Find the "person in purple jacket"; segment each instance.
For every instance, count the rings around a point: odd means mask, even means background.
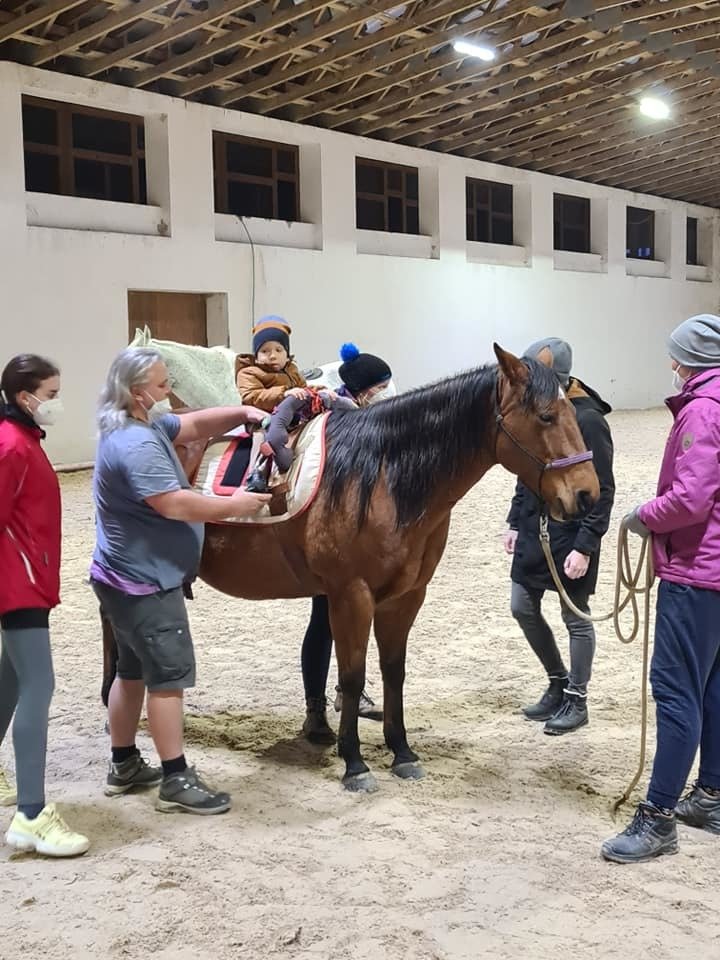
[[[602,845],[604,859],[622,863],[639,862],[677,851],[677,821],[720,835],[720,317],[700,314],[685,321],[671,333],[668,345],[677,393],[666,402],[675,420],[664,452],[656,498],[638,507],[625,519],[632,531],[644,538],[652,534],[653,560],[659,581],[651,685],[656,704],[657,744],[653,770],[646,801],[640,803],[629,827]],[[698,780],[681,800],[698,748],[700,755]]]

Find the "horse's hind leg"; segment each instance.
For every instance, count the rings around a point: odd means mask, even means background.
[[[403,689],[405,674],[406,651],[409,632],[423,603],[426,590],[422,587],[397,599],[382,605],[376,611],[374,626],[384,684],[384,733],[386,744],[394,755],[392,772],[403,779],[421,779],[425,774],[417,756],[408,744],[404,720]]]
[[[347,789],[360,792],[372,792],[377,789],[377,782],[362,758],[358,730],[358,716],[360,696],[364,688],[367,647],[374,609],[374,600],[366,584],[362,581],[357,581],[336,592],[328,590],[329,612],[332,633],[335,643],[340,688],[342,692],[342,707],[338,737],[338,754],[345,761],[346,769],[342,783]]]

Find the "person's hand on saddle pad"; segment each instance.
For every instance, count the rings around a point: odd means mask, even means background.
[[[639,516],[639,511],[642,505],[638,505],[623,518],[623,522],[627,530],[644,539],[648,538],[651,532]]]
[[[252,493],[241,487],[239,487],[228,499],[230,510],[229,515],[239,518],[245,518],[256,514],[267,504],[271,501],[272,497],[270,493]]]
[[[590,561],[590,557],[575,550],[572,550],[565,559],[564,566],[564,572],[567,577],[572,580],[576,580],[585,576],[588,570]]]
[[[518,536],[518,531],[513,529],[507,529],[503,534],[503,544],[505,552],[510,555],[514,554],[515,546]]]

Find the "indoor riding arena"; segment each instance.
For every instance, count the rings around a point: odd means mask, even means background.
[[[59,477],[62,506],[61,602],[49,617],[56,686],[50,707],[45,791],[61,816],[90,841],[83,856],[47,856],[10,845],[15,800],[0,808],[0,960],[236,960],[552,960],[564,954],[606,960],[645,955],[661,960],[719,952],[718,835],[677,822],[677,855],[622,865],[601,857],[602,842],[623,830],[646,795],[655,749],[655,708],[643,670],[644,597],[638,592],[638,637],[622,644],[609,618],[599,624],[584,724],[558,737],[523,715],[549,682],[510,608],[511,560],[503,545],[517,477],[498,463],[453,507],[446,547],[409,636],[404,697],[408,740],[426,776],[395,777],[381,722],[359,717],[360,747],[378,790],[343,789],[345,765],[334,746],[308,742],[300,651],[311,610],[311,595],[255,602],[223,594],[198,578],[187,606],[197,662],[197,683],[185,691],[185,753],[205,782],[232,795],[232,808],[218,817],[156,810],[158,787],[105,796],[111,741],[103,700],[103,631],[89,572],[97,537],[93,486],[98,398],[113,359],[138,332],[202,358],[253,353],[253,326],[268,315],[290,324],[294,362],[314,380],[348,342],[390,366],[398,398],[328,417],[327,464],[331,459],[334,417],[353,415],[381,424],[436,396],[415,389],[500,360],[495,378],[488,458],[519,465],[541,493],[577,468],[579,440],[549,457],[533,452],[547,421],[519,433],[525,415],[504,408],[508,350],[518,358],[535,342],[557,337],[572,346],[572,374],[611,406],[615,498],[590,611],[601,618],[615,607],[618,537],[626,537],[633,566],[647,542],[621,527],[622,518],[654,496],[672,417],[663,400],[677,392],[667,337],[685,319],[720,312],[720,171],[715,124],[720,103],[720,3],[649,0],[358,0],[0,0],[0,368],[23,352],[46,357],[59,367],[64,412],[41,443]],[[417,419],[416,444],[441,449],[424,431],[460,431],[448,412]],[[549,591],[542,606],[566,662],[569,641],[557,596]],[[386,695],[371,633],[364,692],[380,707]],[[14,785],[19,765],[11,724],[0,748],[0,767]],[[265,571],[239,549],[229,574],[239,586]],[[227,404],[209,366],[194,369],[203,396]],[[335,653],[327,682],[327,721],[338,729]],[[151,764],[160,763],[144,712],[136,745]],[[174,405],[198,406],[182,395],[185,375],[167,360]],[[12,465],[2,447],[6,397],[0,422],[0,491]],[[450,461],[426,466],[439,486],[454,474]],[[380,568],[397,529],[371,550]],[[0,555],[12,528],[0,502]],[[629,605],[619,617],[626,634],[634,624]],[[302,518],[271,522],[268,537]],[[562,381],[552,409],[569,406]],[[337,545],[338,569],[354,547]],[[647,628],[652,656],[654,589]]]

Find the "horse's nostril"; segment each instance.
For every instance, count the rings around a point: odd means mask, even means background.
[[[587,490],[580,490],[576,496],[576,502],[579,512],[584,513],[588,512],[592,506],[594,502],[592,495]]]

